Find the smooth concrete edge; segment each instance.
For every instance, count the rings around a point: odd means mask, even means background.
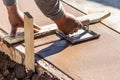
[[[36,56],[36,62],[45,69],[56,76],[61,80],[73,80],[70,76],[66,74],[53,65],[49,63],[49,62],[44,59],[40,58],[41,57]]]

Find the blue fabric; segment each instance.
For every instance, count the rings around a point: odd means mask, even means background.
[[[15,4],[16,2],[16,0],[3,0],[3,2],[6,6],[10,6]]]

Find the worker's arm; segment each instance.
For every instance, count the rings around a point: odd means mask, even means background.
[[[11,30],[11,36],[15,36],[16,34],[17,28],[19,27],[23,27],[24,26],[23,19],[23,14],[18,8],[16,4],[15,4],[11,6],[5,6],[7,7],[9,18],[8,16],[9,20],[9,21],[12,27]]]
[[[76,17],[71,14],[68,14],[64,9],[61,2],[59,1],[61,0],[35,0],[36,3],[38,7],[44,14],[46,16],[53,20],[57,25],[60,30],[64,33],[66,34],[73,33],[73,32],[79,30],[77,29],[81,28],[82,25],[81,22],[78,21]]]
[[[6,9],[7,7],[9,21],[12,27],[11,30],[11,36],[15,36],[16,32],[18,27],[23,27],[23,14],[19,9],[17,5],[17,4],[16,0],[3,0],[4,5],[5,3]]]
[[[11,34],[10,35],[14,37],[16,34],[18,26],[19,27],[24,27],[23,17],[24,17],[22,12],[17,5],[17,1],[15,0],[3,0],[4,3],[6,7],[7,8],[9,21],[11,25]],[[34,24],[34,28],[37,28],[34,30],[38,29],[39,30],[41,29]]]

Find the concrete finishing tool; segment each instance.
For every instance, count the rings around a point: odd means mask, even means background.
[[[88,29],[90,28],[86,27],[88,28],[85,27],[83,27],[76,32],[72,34],[66,35],[60,31],[59,30],[57,31],[56,32],[57,35],[65,39],[71,43],[73,44],[87,41],[99,38],[100,35]]]
[[[107,13],[103,15],[104,14],[100,13],[98,14],[93,14],[89,16],[88,15],[78,18],[79,21],[80,19],[81,23],[82,21],[83,27],[76,32],[75,32],[72,34],[65,35],[64,33],[59,30],[56,31],[56,33],[59,37],[63,38],[73,44],[87,41],[99,38],[100,36],[100,34],[98,34],[90,30],[89,29],[89,24],[99,22],[105,18],[111,15],[109,14],[111,13]]]
[[[52,24],[41,27],[41,30],[37,33],[34,34],[34,37],[40,37],[50,34],[54,34],[55,32],[60,35],[66,39],[67,36],[67,40],[68,40],[72,43],[79,42],[79,40],[77,40],[76,38],[72,39],[71,40],[70,35],[72,38],[74,34],[75,37],[76,33],[78,36],[78,33],[80,38],[80,33],[81,35],[84,33],[84,34],[86,33],[86,35],[85,34],[83,38],[82,36],[81,36],[82,40],[81,38],[80,41],[88,40],[88,39],[97,38],[100,36],[92,31],[89,31],[89,25],[95,23],[99,22],[108,17],[109,15],[110,17],[110,12],[103,11],[105,12],[99,12],[86,15],[78,17],[77,19],[83,23],[84,27],[81,29],[77,31],[79,32],[72,34],[68,35],[65,35],[59,31],[55,31],[57,30],[57,26],[56,24]],[[15,37],[12,37],[8,34],[2,29],[0,27],[0,39],[8,43],[9,44],[14,44],[20,42],[24,40],[24,32],[18,33],[17,33]],[[84,38],[85,36],[89,36],[89,37]],[[83,33],[82,34],[81,33],[82,31]],[[87,31],[87,34],[86,32]]]
[[[90,30],[89,29],[89,22],[91,22],[87,19],[85,20],[83,21],[85,22],[82,22],[84,26],[76,32],[75,32],[72,34],[65,35],[64,33],[59,30],[56,31],[56,34],[60,37],[65,39],[71,43],[73,44],[83,42],[90,40],[99,38],[100,35]],[[84,25],[84,23],[85,23],[85,24]]]

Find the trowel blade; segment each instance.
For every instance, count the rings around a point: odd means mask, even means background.
[[[56,31],[56,33],[59,37],[63,38],[73,44],[87,41],[99,38],[100,35],[92,31],[87,31],[87,30],[83,28],[81,29],[80,29],[76,32],[72,34],[66,35],[60,31],[58,31],[60,30]]]

